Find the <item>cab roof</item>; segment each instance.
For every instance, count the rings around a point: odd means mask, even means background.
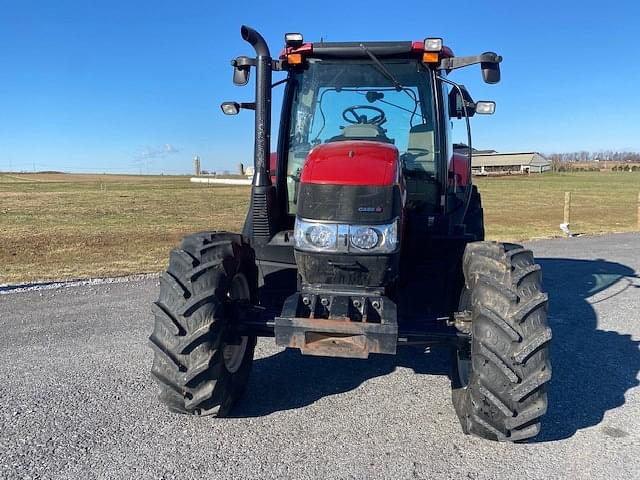
[[[379,58],[394,58],[419,57],[424,51],[424,41],[382,41],[380,42],[322,42],[306,43],[297,48],[287,47],[281,52],[280,58],[283,58],[292,53],[301,53],[304,57],[325,59],[360,58],[368,58],[368,53],[361,47],[364,46],[369,51]],[[452,50],[448,46],[443,46],[439,56],[442,58],[450,58],[454,56]]]

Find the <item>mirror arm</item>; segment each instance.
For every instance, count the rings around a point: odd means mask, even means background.
[[[468,172],[467,185],[471,187],[472,181],[472,153],[473,149],[472,144],[471,130],[469,116],[469,112],[467,106],[467,100],[465,100],[463,90],[464,87],[448,79],[438,75],[436,78],[441,81],[451,86],[456,89],[462,100],[462,108],[466,123],[468,154],[468,161],[469,167]],[[471,199],[471,188],[467,188],[464,211],[462,216],[463,222],[468,211]]]
[[[290,77],[285,77],[285,78],[278,81],[272,84],[271,87],[272,89],[277,86],[284,83],[288,82],[290,79]]]
[[[486,53],[474,56],[460,57],[443,58],[438,65],[438,70],[446,70],[448,71],[480,63],[488,63],[499,64],[502,60],[502,56],[492,53]]]
[[[230,64],[234,67],[241,69],[247,69],[251,67],[256,65],[256,59],[247,57],[248,56],[240,56],[230,61],[232,62]]]
[[[256,59],[245,56],[240,56],[230,61],[232,67],[237,68],[242,70],[246,70],[253,66],[255,67],[257,63]],[[283,71],[283,62],[280,60],[272,59],[272,70],[277,71]]]

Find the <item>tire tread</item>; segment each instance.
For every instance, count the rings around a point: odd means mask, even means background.
[[[257,276],[253,251],[241,235],[224,232],[202,232],[185,237],[179,248],[171,251],[168,270],[160,276],[160,297],[152,306],[155,322],[149,343],[155,355],[151,372],[161,387],[160,398],[172,411],[200,415],[225,415],[236,399],[230,398],[247,378],[250,361],[242,379],[231,380],[224,366],[222,351],[224,329],[227,320],[224,314],[224,303],[230,279],[244,268],[249,281],[257,291]],[[252,358],[255,341],[255,337],[248,343],[247,358]],[[233,388],[226,385],[233,381]],[[252,301],[258,297],[252,293]]]
[[[468,243],[464,255],[463,264],[466,286],[471,292],[472,334],[471,354],[473,367],[468,386],[454,385],[454,403],[465,432],[493,440],[504,441],[522,441],[537,435],[540,430],[540,419],[547,411],[546,385],[552,377],[548,351],[552,333],[547,323],[548,296],[542,290],[540,265],[535,264],[531,251],[519,245],[484,241]]]

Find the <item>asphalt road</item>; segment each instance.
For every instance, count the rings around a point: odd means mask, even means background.
[[[248,394],[229,419],[188,417],[167,413],[156,400],[156,386],[148,374],[152,355],[145,342],[151,330],[150,302],[158,295],[156,279],[99,285],[89,285],[0,295],[0,479],[44,478],[73,479],[107,478],[120,479],[173,478],[185,479],[316,478],[434,478],[443,479],[640,478],[640,349],[640,277],[640,234],[622,234],[604,237],[541,241],[531,244],[542,266],[550,295],[554,378],[550,388],[550,410],[545,418],[542,433],[533,443],[517,445],[491,443],[463,435],[450,402],[446,351],[403,350],[397,357],[378,356],[367,361],[311,358],[276,348],[269,338],[259,342]]]

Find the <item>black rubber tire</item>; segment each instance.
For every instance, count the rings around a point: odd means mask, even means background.
[[[540,266],[534,263],[532,252],[518,245],[492,242],[474,242],[467,245],[463,260],[463,268],[467,292],[461,296],[461,308],[472,308],[472,336],[470,348],[457,350],[456,355],[471,360],[466,386],[455,357],[452,384],[453,403],[465,433],[496,441],[521,441],[536,436],[540,430],[540,419],[547,411],[546,383],[551,379],[549,344],[552,334],[547,322],[548,297],[542,290]]]
[[[235,277],[243,286],[251,303],[258,303],[257,269],[253,250],[243,239],[241,235],[223,232],[204,232],[187,236],[178,248],[171,251],[168,270],[160,276],[160,297],[152,306],[155,319],[154,328],[148,342],[155,353],[151,373],[161,386],[160,399],[174,412],[199,415],[225,416],[245,390],[253,360],[256,337],[246,337],[246,346],[241,362],[236,362],[229,371],[223,355],[225,346],[234,344],[228,333],[229,318],[225,314],[225,307],[231,300],[228,295]],[[240,359],[240,352],[235,359]]]
[[[474,235],[476,241],[482,241],[485,237],[484,221],[481,197],[476,185],[472,185],[471,198],[465,219],[466,231]]]

